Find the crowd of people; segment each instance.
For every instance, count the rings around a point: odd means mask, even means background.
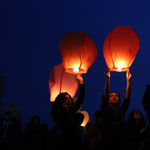
[[[125,122],[125,115],[128,108],[130,104],[131,92],[131,78],[132,76],[129,69],[126,73],[126,77],[127,83],[126,87],[125,96],[122,102],[119,94],[115,92],[110,92],[110,71],[108,68],[104,73],[106,77],[106,82],[104,88],[104,93],[101,98],[100,109],[95,111],[93,115],[93,122],[87,123],[85,127],[82,127],[81,125],[84,119],[84,115],[78,111],[83,103],[85,95],[85,86],[82,75],[76,75],[79,82],[79,94],[78,99],[74,103],[73,99],[67,92],[61,93],[58,95],[53,103],[51,110],[51,116],[55,123],[49,131],[47,124],[40,124],[40,116],[33,116],[28,124],[27,122],[24,133],[21,130],[21,117],[16,118],[11,116],[11,112],[7,111],[0,118],[0,146],[2,150],[12,149],[13,148],[16,150],[59,150],[64,148],[66,150],[75,150],[79,149],[86,150],[108,150],[109,148],[117,150],[150,150],[150,126],[145,120],[142,113],[138,110],[133,110],[129,115]],[[141,102],[143,106],[148,118],[150,119],[150,85],[147,85],[143,98]]]

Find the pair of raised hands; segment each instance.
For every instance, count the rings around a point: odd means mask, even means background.
[[[129,68],[126,72],[126,79],[129,81],[131,79],[132,75],[130,72]],[[107,78],[109,79],[110,77],[110,69],[107,69],[104,73]]]

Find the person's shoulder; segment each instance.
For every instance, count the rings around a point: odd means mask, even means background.
[[[88,123],[87,125],[86,123],[86,128],[90,128],[93,124],[94,123]]]

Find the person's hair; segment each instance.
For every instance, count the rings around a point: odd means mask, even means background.
[[[7,111],[6,110],[5,115],[8,115],[10,118],[12,114],[11,111]]]
[[[53,103],[51,110],[51,117],[52,117],[56,114],[62,113],[64,109],[63,107],[63,103],[64,103],[66,99],[66,96],[67,94],[70,95],[66,92],[62,92],[64,93],[59,93],[57,97],[56,97],[54,102]],[[72,98],[71,97],[72,105],[74,103]]]
[[[102,118],[102,112],[100,110],[96,110],[94,114],[97,118]]]
[[[58,95],[55,99],[55,100],[52,105],[51,110],[51,114],[50,115],[53,119],[56,124],[58,125],[62,124],[61,123],[59,118],[63,115],[65,115],[67,112],[65,107],[63,107],[63,103],[64,103],[66,99],[66,96],[67,94],[70,95],[66,92],[65,92],[58,94]],[[74,104],[73,99],[71,97],[72,105],[73,107]]]
[[[35,119],[37,118],[38,119],[38,123],[40,123],[40,117],[38,116],[33,116],[32,118],[31,116],[30,123],[34,124]]]
[[[110,92],[109,95],[112,93],[116,93],[117,94],[119,98],[119,102],[121,102],[121,98],[119,93],[115,92]]]
[[[134,110],[131,112],[130,113],[126,122],[127,126],[130,126],[132,128],[136,127],[136,124],[134,116],[134,112],[137,111],[141,114],[141,118],[139,124],[139,128],[141,129],[145,127],[146,123],[142,113],[138,110]]]

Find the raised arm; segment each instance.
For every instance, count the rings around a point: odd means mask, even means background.
[[[85,93],[85,85],[83,81],[83,78],[81,74],[79,74],[77,75],[77,79],[79,82],[79,95],[77,100],[75,104],[76,110],[77,111],[80,107],[83,101],[84,101]]]
[[[149,118],[150,118],[150,84],[147,84],[146,88],[142,101],[143,106],[145,111]]]
[[[104,73],[105,77],[106,75],[106,80],[104,88],[104,93],[102,97],[101,96],[102,100],[101,105],[100,104],[100,109],[101,111],[105,111],[108,104],[109,97],[110,87],[110,71],[108,68]]]
[[[104,90],[104,98],[108,99],[109,98],[110,86],[110,71],[111,70],[107,69],[104,74],[105,74],[106,78],[106,80]]]
[[[130,99],[131,95],[131,81],[132,73],[131,75],[130,71],[129,69],[126,73],[127,84],[126,87],[126,93],[125,97],[126,99]]]
[[[84,84],[82,75],[81,74],[77,74],[77,80],[78,80],[80,84]]]

